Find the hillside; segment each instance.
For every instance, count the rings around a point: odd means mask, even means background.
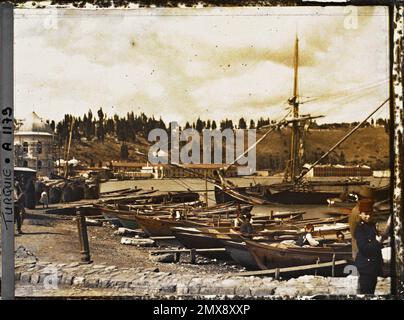
[[[374,169],[385,169],[389,167],[389,137],[383,127],[368,127],[360,129],[332,153],[326,162],[330,163],[351,164],[365,164],[370,166]],[[289,156],[290,144],[290,129],[284,129],[280,131],[273,132],[258,145],[257,150],[257,169],[269,169],[272,171],[282,170]],[[112,160],[119,160],[120,154],[121,143],[108,136],[103,144],[97,141],[89,142],[82,142],[74,141],[71,148],[71,155],[80,160],[90,164],[98,164],[100,160],[105,164]],[[322,129],[310,130],[306,133],[305,142],[305,150],[306,162],[313,162],[317,159],[330,148],[350,130],[345,128],[343,129]],[[148,141],[142,137],[138,137],[138,144],[127,143],[129,151],[129,161],[145,161],[134,153],[136,149],[147,154],[148,146]],[[259,131],[256,138],[259,139],[265,131]]]
[[[389,167],[389,137],[383,127],[367,127],[360,129],[356,132],[332,152],[325,163],[356,164],[365,164],[375,169],[385,169]],[[305,141],[305,162],[313,162],[330,149],[334,145],[345,135],[349,132],[349,129],[312,129],[306,132]],[[273,132],[258,145],[257,150],[257,162],[259,168],[266,168],[270,167],[267,159],[278,157],[285,162],[288,159],[290,150],[290,130],[286,129],[279,132]],[[261,134],[257,134],[257,139],[261,138]],[[343,156],[341,160],[341,152]]]

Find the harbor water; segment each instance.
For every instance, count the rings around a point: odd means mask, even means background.
[[[204,180],[196,178],[180,178],[172,179],[151,179],[139,180],[109,181],[101,184],[101,192],[105,192],[127,188],[136,188],[149,189],[153,188],[159,191],[187,191],[187,190],[200,192],[200,199],[204,201],[206,186]],[[325,217],[330,212],[334,212],[339,208],[333,208],[326,205],[274,205],[257,205],[253,207],[252,213],[257,216],[262,215],[267,215],[272,211],[293,211],[302,210],[306,212],[305,217],[308,218]],[[266,177],[248,176],[228,179],[236,185],[240,187],[248,186],[251,184],[267,184],[278,183],[282,181],[282,177]],[[365,180],[369,181],[371,186],[379,187],[387,185],[390,179],[385,177],[377,178],[371,177]],[[214,193],[214,185],[208,182],[207,186],[208,194],[208,203],[210,207],[215,204]],[[325,178],[328,180],[331,178]]]

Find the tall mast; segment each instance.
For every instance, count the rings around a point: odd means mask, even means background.
[[[290,167],[290,172],[291,182],[294,183],[296,182],[296,178],[299,173],[299,168],[300,166],[299,155],[300,133],[298,121],[293,121],[292,126],[291,142]],[[296,34],[294,53],[294,75],[293,96],[290,100],[290,104],[292,105],[293,109],[293,118],[296,119],[299,117],[299,112],[298,89],[298,78],[299,50],[298,44],[299,40]]]

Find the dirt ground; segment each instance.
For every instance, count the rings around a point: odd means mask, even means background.
[[[149,250],[157,247],[146,248],[124,245],[120,244],[121,236],[114,235],[115,229],[109,226],[87,226],[90,248],[91,258],[94,264],[104,264],[109,266],[141,268],[157,268],[163,272],[175,272],[199,273],[197,274],[232,272],[242,270],[241,267],[200,257],[197,260],[197,264],[189,264],[190,257],[182,253],[180,263],[161,263],[155,262],[149,259]],[[48,215],[41,213],[41,210],[28,210],[22,226],[23,234],[16,237],[16,249],[20,244],[37,256],[40,261],[44,261],[58,263],[71,263],[80,261],[80,248],[77,227],[77,222],[73,220],[74,216],[64,216]],[[180,243],[173,241],[158,242],[160,248],[167,247],[180,247]]]

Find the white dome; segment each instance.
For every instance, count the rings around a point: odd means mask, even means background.
[[[34,112],[32,112],[29,117],[26,118],[21,126],[18,130],[18,132],[33,132],[48,133],[52,134],[53,132],[49,124],[44,121]]]

